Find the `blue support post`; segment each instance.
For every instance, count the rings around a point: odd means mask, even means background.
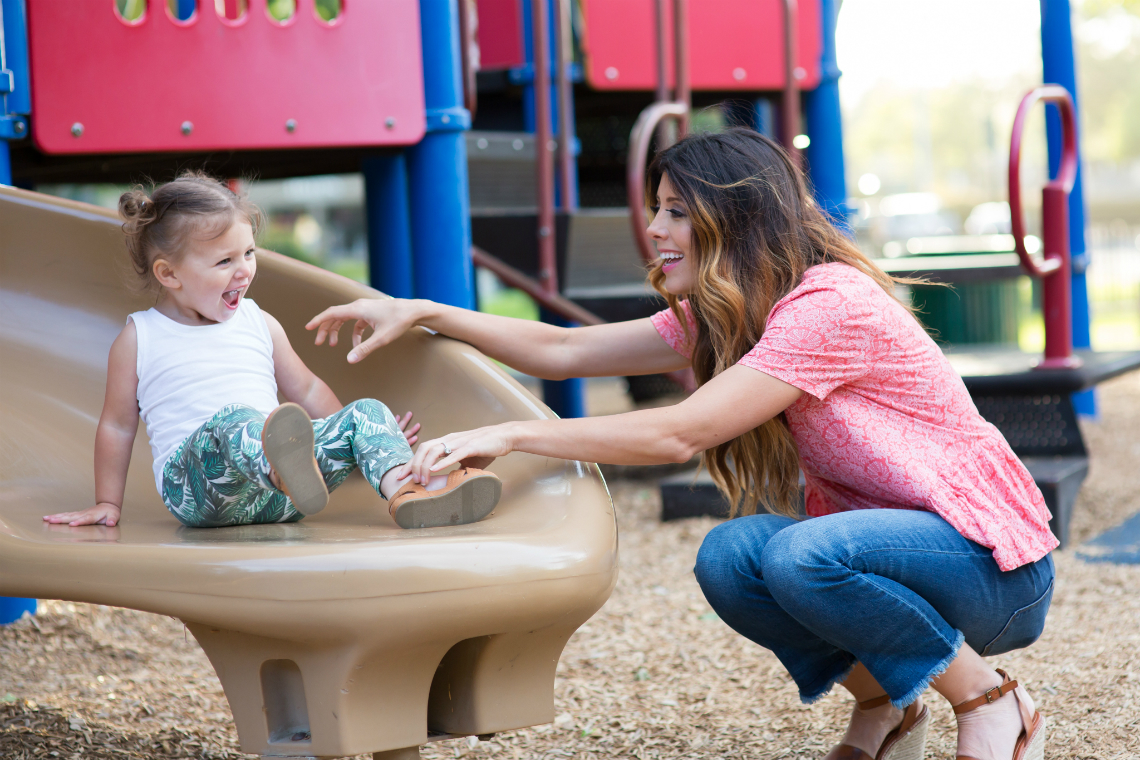
[[[1091,345],[1089,304],[1085,271],[1089,263],[1085,232],[1085,211],[1080,153],[1080,114],[1071,23],[1071,9],[1069,0],[1040,0],[1043,82],[1060,84],[1070,92],[1078,117],[1078,167],[1075,182],[1069,197],[1069,227],[1072,262],[1072,320],[1073,344],[1075,348],[1086,348]],[[1062,134],[1059,113],[1054,105],[1046,105],[1046,126],[1050,175],[1055,175],[1060,162]],[[1090,389],[1071,396],[1078,414],[1096,416],[1096,399],[1094,390]]]
[[[761,97],[753,100],[753,126],[756,131],[763,135],[772,139],[777,139],[774,112],[771,100],[766,97]]]
[[[471,244],[466,146],[463,131],[470,129],[471,115],[463,106],[458,11],[456,0],[420,0],[427,133],[421,142],[407,151],[412,239],[414,294],[418,297],[470,309],[476,306]]]
[[[30,112],[30,98],[28,94],[28,81],[26,18],[23,0],[3,0],[0,4],[0,107],[0,184],[12,185],[12,177],[8,140],[25,138],[27,132],[27,122],[24,117]],[[25,613],[36,614],[37,601],[33,598],[0,598],[0,625],[11,623],[20,619]]]
[[[410,298],[414,297],[413,255],[408,191],[407,161],[403,152],[393,154],[370,157],[363,162],[362,171],[365,187],[365,211],[369,256],[369,278],[371,286],[395,298]]]
[[[805,152],[816,199],[837,227],[849,230],[844,156],[842,141],[842,123],[838,83],[841,73],[837,65],[835,41],[835,32],[839,4],[838,0],[821,0],[822,32],[821,81],[815,90],[804,93],[805,113],[810,143]]]

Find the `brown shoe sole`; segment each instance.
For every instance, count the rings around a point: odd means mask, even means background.
[[[496,476],[489,473],[470,477],[453,489],[436,495],[404,500],[391,514],[400,528],[415,529],[470,524],[484,519],[491,513],[501,497],[502,483]]]
[[[269,415],[263,427],[262,442],[265,454],[277,475],[283,491],[287,494],[298,512],[307,516],[320,512],[327,504],[329,496],[326,484],[314,457],[314,434],[311,419],[302,407],[293,403],[286,403],[278,407]]]

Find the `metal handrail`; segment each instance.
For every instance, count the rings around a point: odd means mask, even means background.
[[[785,0],[784,5],[785,80],[781,101],[781,142],[786,150],[796,163],[800,163],[800,151],[794,144],[794,138],[799,134],[800,118],[800,101],[798,80],[796,76],[798,52],[797,44],[798,14],[797,0]]]
[[[538,281],[474,245],[471,250],[474,264],[491,272],[507,286],[516,288],[525,292],[545,309],[568,320],[585,325],[593,325],[606,324],[604,320],[556,292],[551,293]]]
[[[1078,160],[1075,109],[1070,93],[1061,85],[1047,84],[1030,91],[1021,101],[1012,126],[1009,162],[1009,200],[1012,232],[1016,251],[1023,267],[1028,274],[1043,281],[1043,308],[1045,324],[1045,348],[1043,361],[1038,364],[1038,368],[1072,368],[1082,363],[1072,352],[1071,294],[1068,196],[1075,182]],[[1043,187],[1042,220],[1042,238],[1043,258],[1039,263],[1030,255],[1025,246],[1025,227],[1020,184],[1020,153],[1025,122],[1032,107],[1039,101],[1055,103],[1060,113],[1062,126],[1062,152],[1057,174]]]
[[[688,132],[691,95],[689,76],[687,6],[687,0],[672,0],[674,39],[674,92],[670,101],[666,75],[667,67],[665,62],[667,58],[665,13],[667,0],[657,0],[658,26],[657,101],[642,111],[631,131],[627,159],[627,200],[633,238],[641,257],[649,264],[656,259],[656,250],[646,231],[645,208],[645,176],[651,139],[658,126],[668,120],[677,120],[678,134],[681,138]]]
[[[472,58],[472,47],[477,48],[477,32],[478,24],[475,0],[459,0],[458,4],[461,70],[463,85],[464,105],[473,120],[477,109],[477,84],[476,73],[478,68]]]
[[[536,187],[538,206],[539,281],[548,294],[558,294],[555,229],[554,184],[554,157],[550,149],[552,133],[549,55],[549,26],[547,14],[547,0],[531,0],[532,11],[534,82]]]
[[[573,126],[573,103],[571,71],[573,44],[570,0],[554,0],[555,13],[556,67],[556,92],[559,120],[557,156],[561,194],[561,206],[564,211],[573,212],[577,208],[574,175]]]

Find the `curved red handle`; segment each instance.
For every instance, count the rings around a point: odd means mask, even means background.
[[[1039,263],[1030,256],[1025,247],[1025,228],[1020,189],[1020,159],[1021,145],[1025,122],[1032,107],[1039,101],[1051,102],[1057,105],[1061,115],[1063,140],[1060,166],[1056,176],[1045,185],[1045,192],[1061,193],[1067,197],[1075,182],[1077,167],[1077,143],[1075,109],[1070,94],[1063,86],[1048,83],[1031,91],[1021,100],[1012,128],[1009,162],[1009,202],[1011,218],[1011,228],[1017,253],[1023,266],[1032,277],[1043,278],[1061,270],[1063,253],[1059,250],[1050,250],[1047,241],[1044,260]]]

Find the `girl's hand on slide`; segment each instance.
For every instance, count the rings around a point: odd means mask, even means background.
[[[421,429],[421,425],[417,423],[413,426],[409,426],[414,412],[409,411],[402,417],[397,417],[397,421],[399,425],[400,429],[407,441],[409,446],[414,446],[418,439],[416,434]]]
[[[347,304],[328,308],[306,323],[306,330],[317,330],[315,345],[322,345],[327,337],[330,346],[337,346],[340,328],[348,321],[354,321],[352,336],[353,349],[348,355],[348,363],[357,363],[374,350],[393,341],[409,329],[415,323],[406,306],[407,302],[401,299],[369,299],[365,298]],[[367,340],[362,340],[363,332],[370,327],[374,331]]]
[[[397,476],[401,479],[410,475],[415,483],[426,485],[432,475],[457,463],[481,469],[486,467],[497,457],[504,456],[514,450],[511,433],[510,422],[449,435],[420,444],[412,460],[398,469]]]
[[[121,511],[119,506],[108,503],[100,503],[95,506],[81,511],[60,513],[44,516],[44,520],[51,524],[61,524],[66,523],[70,526],[95,525],[100,524],[113,527],[118,523]]]

